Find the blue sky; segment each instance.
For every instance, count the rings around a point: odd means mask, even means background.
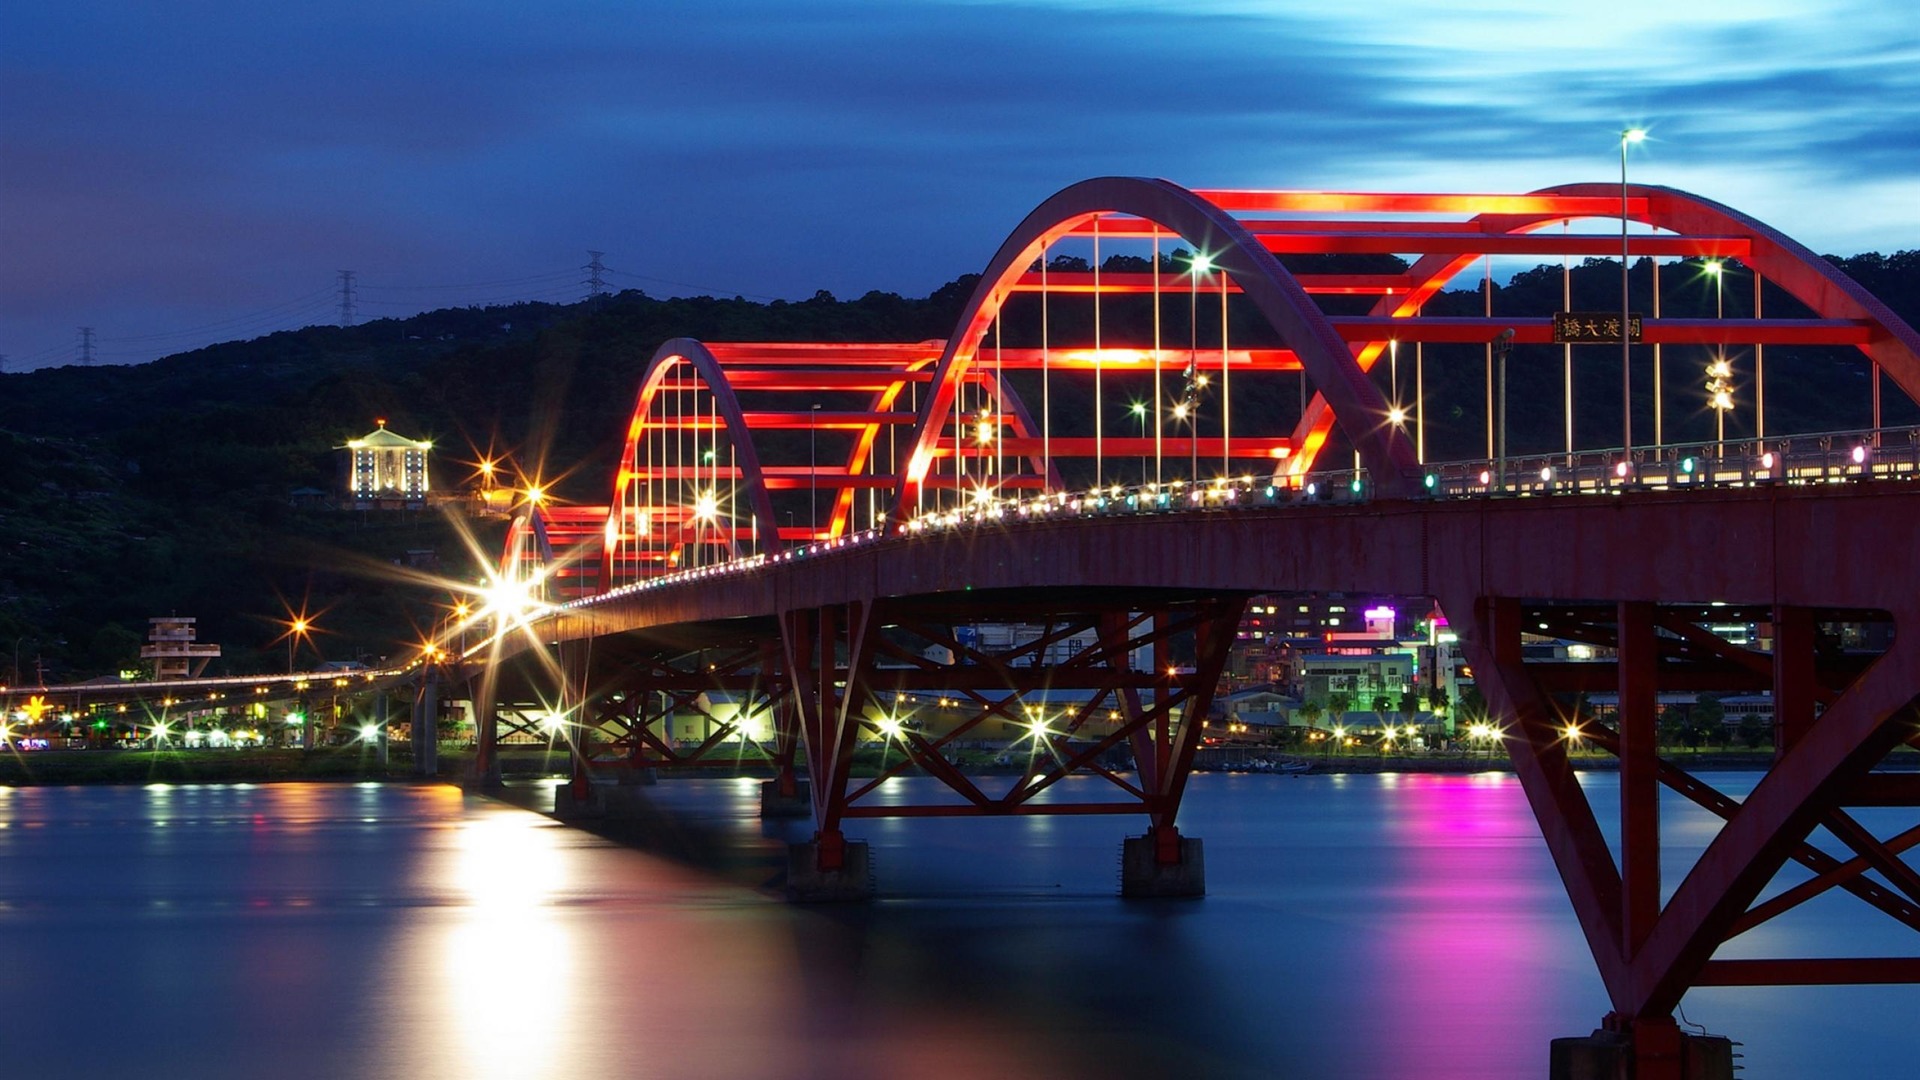
[[[218,340],[333,318],[337,269],[357,271],[362,318],[513,297],[577,299],[588,248],[604,250],[616,286],[771,297],[887,290],[917,295],[980,267],[1018,218],[1052,191],[1093,174],[1157,175],[1194,186],[1497,190],[1617,178],[1617,131],[1645,124],[1655,137],[1635,154],[1633,179],[1690,189],[1758,216],[1824,253],[1920,248],[1920,18],[1904,0],[1761,0],[1586,4],[1582,16],[1545,2],[1010,0],[581,0],[271,4],[233,0],[24,0],[0,7],[0,349],[13,369],[73,361],[80,325],[95,326],[103,362],[134,362]]]

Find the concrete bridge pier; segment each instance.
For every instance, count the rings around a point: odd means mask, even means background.
[[[802,903],[864,901],[872,898],[874,891],[868,842],[848,841],[838,829],[817,831],[812,840],[789,845],[786,893],[789,900]]]
[[[780,778],[763,781],[760,787],[760,815],[763,820],[780,819],[794,819],[810,817],[813,811],[809,781],[786,775]]]
[[[576,779],[554,788],[554,815],[563,820],[635,820],[656,814],[642,790],[646,783],[627,784],[624,771],[617,782],[595,782]]]
[[[1550,1051],[1550,1080],[1734,1080],[1732,1042],[1725,1037],[1681,1032],[1671,1016],[1630,1020],[1613,1013],[1590,1036],[1554,1039]]]
[[[1121,851],[1121,894],[1123,898],[1195,898],[1206,894],[1203,841],[1198,838],[1181,836],[1173,826],[1161,826],[1149,831],[1146,835],[1124,838]]]

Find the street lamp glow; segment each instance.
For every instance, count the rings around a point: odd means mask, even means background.
[[[1398,405],[1395,405],[1390,408],[1388,415],[1388,419],[1390,423],[1396,426],[1402,425],[1406,422],[1407,416],[1405,409]]]
[[[1724,264],[1722,260],[1718,259],[1708,259],[1702,264],[1702,268],[1705,273],[1709,275],[1717,278],[1721,276],[1724,270]]]
[[[542,719],[542,725],[550,732],[557,732],[565,725],[565,713],[554,711],[546,714]]]
[[[1195,276],[1202,276],[1211,272],[1213,264],[1210,256],[1204,253],[1196,252],[1190,259],[1191,271]]]
[[[1636,144],[1644,141],[1647,137],[1647,133],[1644,129],[1634,128],[1623,130],[1622,138],[1625,143]]]
[[[696,499],[694,509],[694,516],[697,520],[708,522],[715,521],[718,515],[719,505],[716,493],[711,489],[700,493]]]
[[[360,727],[360,738],[364,741],[371,742],[376,740],[379,734],[379,726],[372,724],[367,724]]]
[[[877,726],[882,735],[889,740],[897,740],[903,735],[903,725],[899,719],[891,715],[880,720]]]

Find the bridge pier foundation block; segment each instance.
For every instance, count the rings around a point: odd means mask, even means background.
[[[587,784],[583,790],[570,782],[554,788],[554,815],[562,820],[631,820],[649,816],[651,809],[644,796],[636,787],[607,784]]]
[[[1191,898],[1204,896],[1206,892],[1203,842],[1199,838],[1174,836],[1177,846],[1177,861],[1162,861],[1160,838],[1150,835],[1124,838],[1121,855],[1121,894],[1123,898]]]
[[[1635,1021],[1625,1031],[1603,1026],[1588,1036],[1555,1039],[1551,1042],[1549,1080],[1734,1080],[1732,1042],[1724,1037],[1681,1032],[1671,1018]]]
[[[779,780],[762,781],[760,788],[760,815],[762,819],[791,819],[806,818],[812,816],[812,808],[809,780],[796,780],[794,794],[784,795],[779,792]]]
[[[466,772],[461,781],[461,786],[467,790],[498,790],[504,787],[504,781],[496,760],[490,764],[477,761]]]
[[[790,901],[804,903],[867,901],[874,896],[868,842],[836,840],[841,852],[840,865],[832,869],[820,868],[822,842],[819,838],[789,845],[786,896]]]

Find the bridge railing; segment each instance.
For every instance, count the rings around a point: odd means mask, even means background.
[[[1856,479],[1910,476],[1920,472],[1920,427],[1811,433],[1763,440],[1711,441],[1636,448],[1630,456],[1618,448],[1578,452],[1512,456],[1496,461],[1477,460],[1431,463],[1425,467],[1424,488],[1437,497],[1574,494],[1774,483],[1806,484]]]
[[[1814,433],[1761,440],[1692,443],[1636,448],[1630,458],[1619,449],[1513,456],[1501,461],[1457,461],[1426,464],[1423,488],[1431,499],[1557,497],[1768,484],[1800,485],[1897,478],[1920,478],[1920,427]],[[1266,509],[1287,505],[1362,503],[1375,497],[1365,469],[1316,471],[1299,477],[1228,476],[1196,484],[1184,480],[1032,494],[1018,491],[1003,497],[982,490],[965,506],[918,515],[894,530],[873,528],[769,554],[761,553],[649,579],[564,605],[571,608],[611,597],[810,559],[903,536],[1058,519]]]

